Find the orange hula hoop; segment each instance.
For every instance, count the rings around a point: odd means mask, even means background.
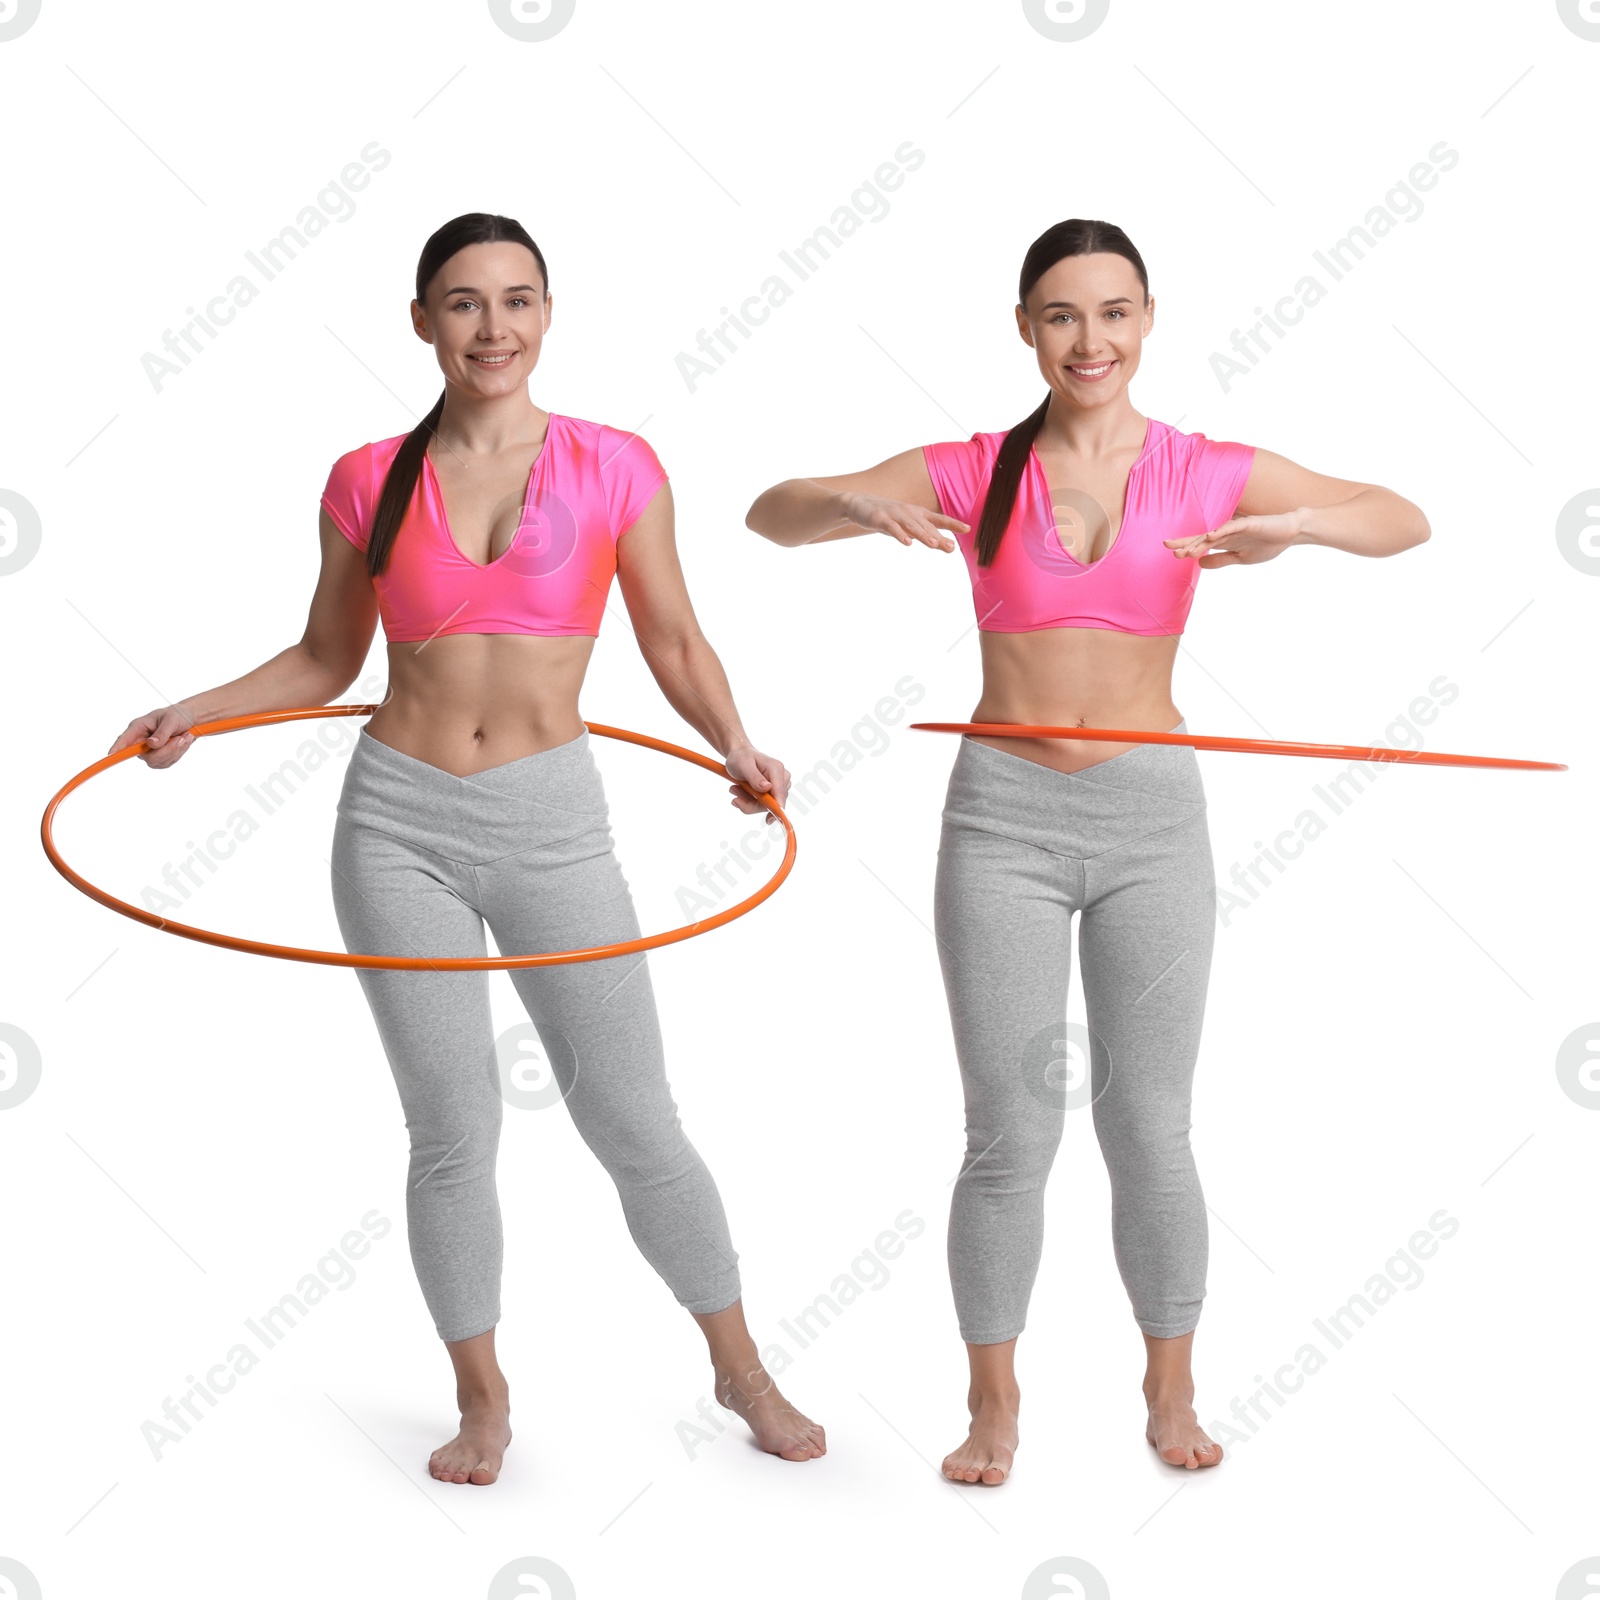
[[[1463,767],[1549,771],[1568,771],[1564,764],[1508,758],[1405,750],[1383,747],[1308,743],[1229,737],[1140,731],[997,723],[939,723],[910,723],[913,730],[947,733],[978,734],[1018,737],[1042,737],[1137,744],[1159,744],[1188,746],[1196,749],[1334,759],[1349,759]]]
[[[307,949],[245,939],[179,923],[121,900],[83,878],[60,855],[51,832],[55,813],[66,797],[94,776],[146,749],[145,740],[101,759],[77,774],[53,796],[42,815],[41,832],[42,846],[53,867],[77,889],[107,908],[159,930],[201,942],[246,953],[324,965],[399,970],[469,971],[530,968],[604,959],[668,945],[709,931],[749,912],[772,895],[791,872],[797,853],[796,833],[785,813],[769,793],[756,793],[740,780],[740,786],[778,819],[786,833],[786,852],[775,874],[756,893],[716,914],[676,929],[610,945],[572,951],[516,956],[457,958],[393,957]],[[198,737],[293,720],[368,715],[379,709],[376,705],[341,705],[264,712],[195,724],[188,731]],[[681,746],[643,734],[596,723],[583,724],[592,733],[669,754],[730,779],[724,765]]]

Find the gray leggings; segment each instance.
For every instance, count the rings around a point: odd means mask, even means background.
[[[535,954],[600,945],[640,937],[631,898],[613,849],[604,792],[587,731],[571,742],[462,778],[396,750],[362,730],[342,788],[331,856],[333,900],[346,948],[352,953],[455,957],[486,955],[485,922],[503,955]],[[645,953],[509,972],[543,1044],[576,1129],[615,1181],[632,1238],[681,1304],[694,1313],[721,1310],[741,1296],[736,1256],[715,1182],[683,1131],[665,1074],[662,1043]],[[409,1243],[421,1289],[441,1340],[462,1341],[499,1322],[502,1233],[494,1172],[503,1105],[485,972],[355,969],[399,1089],[411,1146],[407,1202]],[[547,1215],[560,1217],[561,1197],[551,1195]]]
[[[954,1189],[948,1232],[949,1267],[961,1338],[979,1344],[1008,1341],[1022,1331],[1042,1251],[1044,1189],[1069,1111],[1089,1106],[1110,1179],[1114,1254],[1140,1328],[1154,1337],[1176,1337],[1196,1327],[1204,1294],[1208,1249],[1206,1210],[1189,1144],[1191,1084],[1200,1038],[1215,921],[1214,879],[1198,760],[1188,747],[1142,746],[1071,775],[964,737],[949,780],[936,875],[935,928],[965,1096],[967,1149]],[[1079,954],[1088,1017],[1087,1068],[1075,1078],[1068,1065],[1075,1028],[1065,1021],[1073,912],[1080,912]]]

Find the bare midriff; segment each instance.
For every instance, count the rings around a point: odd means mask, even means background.
[[[1100,629],[1066,627],[1015,633],[980,631],[984,688],[970,721],[1169,732],[1182,718],[1171,697],[1172,670],[1179,642],[1177,636],[1145,636]],[[1122,742],[970,735],[974,740],[1070,774],[1138,747]]]
[[[577,700],[595,640],[588,635],[460,634],[419,642],[391,642],[388,646],[390,696],[365,725],[369,734],[382,743],[461,778],[572,741],[585,731]]]

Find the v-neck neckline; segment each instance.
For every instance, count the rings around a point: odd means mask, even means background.
[[[1123,504],[1117,528],[1109,545],[1101,556],[1092,562],[1082,562],[1062,545],[1057,534],[1056,543],[1062,554],[1086,571],[1097,568],[1114,554],[1123,542],[1123,534],[1128,516],[1128,502],[1134,474],[1149,455],[1155,439],[1156,423],[1154,417],[1148,417],[1145,437],[1138,455],[1130,467],[1127,482],[1124,487]],[[1046,511],[1049,533],[1057,533],[1048,478],[1035,446],[1029,445],[1029,468],[1036,471],[1041,491],[1039,498]]]
[[[463,562],[479,571],[491,571],[507,558],[516,546],[522,527],[526,524],[528,503],[531,495],[535,476],[550,450],[551,436],[558,419],[558,414],[549,412],[545,438],[531,466],[524,488],[518,526],[506,548],[500,555],[486,563],[475,562],[462,551],[450,526],[449,515],[442,487],[429,453],[425,449],[423,459],[424,468],[432,477],[433,491],[438,501],[441,525],[451,548]]]

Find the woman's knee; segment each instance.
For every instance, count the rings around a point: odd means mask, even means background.
[[[1053,1119],[1020,1117],[979,1129],[969,1128],[967,1146],[963,1161],[961,1181],[981,1191],[1002,1191],[1006,1192],[1043,1190],[1059,1147],[1064,1124],[1059,1115]]]
[[[501,1120],[498,1116],[483,1115],[467,1119],[455,1117],[421,1123],[409,1118],[410,1140],[410,1163],[413,1175],[438,1183],[461,1183],[493,1174],[497,1159]]]

